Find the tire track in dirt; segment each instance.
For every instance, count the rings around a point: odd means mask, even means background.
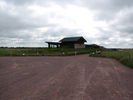
[[[87,79],[85,79],[85,68],[83,64],[78,63],[79,73],[79,78],[78,76],[79,80],[79,83],[77,85],[77,89],[74,95],[74,96],[73,100],[83,100],[84,94],[84,93],[92,78],[95,74],[97,70],[101,63],[100,59],[98,62],[99,62],[98,66],[96,67]],[[88,62],[92,64],[94,63]],[[79,62],[80,62],[80,61],[79,60]]]
[[[57,90],[54,99],[53,100],[62,100],[62,99],[66,99],[62,97],[59,98],[58,94],[60,92],[60,84],[62,84],[63,80],[60,80],[61,78],[65,77],[65,73],[68,73],[68,71],[72,71],[70,70],[72,67],[77,66],[77,61],[82,58],[82,57],[79,58],[75,60],[71,61],[71,63],[62,68],[62,70],[59,71],[60,73],[57,74],[58,74],[51,78],[53,78],[53,80],[49,80],[49,81],[47,81],[48,84],[47,85],[45,84],[45,85],[42,90],[44,90],[45,89],[46,90],[46,88],[48,88],[51,85],[55,83],[58,83],[58,85],[59,86]],[[72,94],[71,96],[73,96]],[[69,96],[67,98],[69,98]],[[70,69],[69,68],[70,68]],[[84,70],[84,69],[83,69]],[[40,95],[41,96],[41,95]]]
[[[125,100],[128,100],[128,95],[125,89],[124,90],[124,85],[123,87],[122,82],[123,84],[122,79],[119,73],[118,72],[117,68],[114,63],[115,62],[110,61],[110,62],[113,66],[116,76],[118,84],[119,84],[116,90],[117,92],[121,97],[122,98]]]
[[[24,61],[28,63],[30,67],[35,67],[33,64],[26,59],[22,59],[20,60]]]
[[[13,64],[11,67],[16,68],[20,66],[18,65],[22,65],[17,63],[17,61],[16,63],[17,59],[12,59],[11,62],[12,60]],[[34,65],[26,59],[19,59],[20,62],[20,60],[25,62],[29,64],[30,67],[34,67]]]
[[[69,64],[63,67],[56,73],[55,73],[51,76],[47,77],[47,78],[43,83],[39,84],[32,88],[29,88],[29,89],[25,91],[26,92],[20,95],[25,95],[26,98],[24,99],[28,99],[28,100],[32,98],[37,98],[41,96],[40,91],[47,90],[45,89],[50,87],[49,86],[59,81],[61,81],[60,78],[63,77],[63,73],[64,75],[69,67],[73,67],[74,66],[74,62],[76,61],[72,62]],[[19,98],[17,99],[21,100],[22,99],[18,97],[22,97],[20,96],[17,97]],[[33,90],[38,90],[36,91],[31,91]],[[30,95],[31,93],[32,95],[33,96]]]
[[[16,68],[22,66],[22,65],[25,67],[27,66],[27,67],[34,67],[34,65],[26,59],[19,59],[19,61],[23,61],[26,62],[27,64],[24,63],[24,65],[23,64],[19,64],[16,62],[17,61],[17,59],[12,59],[13,65],[12,66],[13,68]],[[29,74],[29,71],[28,72],[24,72],[22,75],[28,75]],[[15,81],[17,81],[16,79]],[[28,65],[27,65],[28,64]],[[24,70],[24,69],[23,69]],[[20,72],[21,73],[21,72]]]
[[[9,88],[10,88],[11,84],[15,84],[19,82],[19,81],[23,81],[22,80],[27,78],[27,77],[31,76],[29,71],[27,70],[25,70],[25,69],[27,65],[27,68],[33,67],[34,65],[25,59],[11,59],[12,64],[13,63],[11,67],[12,68],[14,68],[10,71],[13,71],[15,69],[17,73],[11,74],[13,75],[8,76],[8,79],[13,79],[13,80],[8,82],[8,84],[6,84],[3,82],[4,83],[0,86],[2,87],[1,90],[5,90]],[[24,64],[20,64],[16,62],[19,61],[23,61],[27,63],[26,65],[24,62],[25,68],[20,69],[20,66]],[[5,100],[7,98],[5,95]],[[18,68],[19,66],[19,70]]]
[[[105,69],[104,69],[101,67],[99,68],[101,68],[107,72],[109,75],[109,76],[106,77],[112,76],[109,74],[112,74],[110,72],[108,73],[106,70],[106,68],[110,68],[111,69],[109,70],[114,72],[113,77],[110,77],[110,81],[111,79],[112,81],[114,83],[109,85],[114,87],[111,88],[114,88],[114,93],[115,93],[120,96],[118,97],[122,100],[128,100],[127,97],[128,99],[128,95],[124,88],[123,84],[122,79],[115,64],[113,61],[104,59],[102,60],[109,64],[110,65],[107,65]],[[114,95],[113,96],[109,90],[108,92],[113,100],[114,99],[116,98]]]
[[[16,63],[16,59],[13,59],[11,60],[13,63],[12,67],[15,68],[17,68],[18,64]]]
[[[115,65],[112,61],[110,61],[113,66],[116,76],[118,80],[118,82],[121,78],[119,74]],[[121,83],[120,82],[120,84],[121,84]]]
[[[123,91],[121,86],[119,85],[121,84],[120,80],[120,76],[118,72],[116,67],[113,62],[109,60],[103,59],[103,61],[104,61],[108,64],[110,65],[104,66],[105,64],[104,62],[103,65],[100,67],[99,68],[103,74],[104,75],[109,78],[109,81],[112,81],[112,83],[107,83],[111,85],[108,85],[113,87],[111,88],[115,89],[113,90],[115,94],[116,93],[118,96],[119,94],[120,99],[123,100],[123,95],[119,92],[122,91]],[[116,99],[115,95],[112,95],[111,91],[109,90],[108,89],[108,94],[110,94],[110,96],[112,99]],[[109,69],[107,72],[106,69],[107,68],[111,69],[109,70],[114,72],[113,77],[111,77],[112,73],[109,72],[108,74]],[[116,81],[115,78],[116,80],[117,78],[117,82],[113,82],[115,81]],[[107,88],[109,87],[106,87],[106,84],[105,87]],[[117,77],[114,77],[115,76]]]
[[[11,67],[12,68],[8,76],[9,77],[6,77],[7,80],[10,79],[8,80],[13,79],[7,83],[3,82],[1,85],[2,88],[0,89],[4,91],[6,89],[10,88],[11,84],[17,83],[19,79],[20,80],[24,78],[25,77],[21,77],[19,76],[24,75],[25,76],[31,74],[27,72],[22,74],[21,70],[16,68],[20,66],[21,65],[17,63],[17,60],[20,61],[24,61],[23,59],[18,59],[20,60],[16,59],[11,59],[12,64],[13,63]],[[14,70],[18,73],[11,74],[10,76],[11,71],[14,71]],[[27,63],[29,64],[29,63],[25,61]]]

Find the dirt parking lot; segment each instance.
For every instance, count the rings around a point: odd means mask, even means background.
[[[0,100],[133,100],[133,70],[127,67],[126,67],[115,60],[106,58],[96,58],[90,57],[87,55],[78,55],[80,56],[58,57],[0,57]]]

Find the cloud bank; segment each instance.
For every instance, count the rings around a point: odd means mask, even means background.
[[[114,47],[119,48],[133,48],[133,23],[132,25],[133,19],[133,0],[0,0],[0,46],[6,46],[13,47],[22,46],[29,47],[27,46],[34,47],[45,47],[48,45],[44,42],[47,41],[58,41],[64,37],[83,36],[87,41],[86,45],[87,44],[97,44],[110,48]]]

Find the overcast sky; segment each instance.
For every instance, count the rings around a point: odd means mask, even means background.
[[[16,47],[20,46],[21,47],[47,47],[47,45],[44,41],[58,41],[65,37],[69,37],[82,36],[87,40],[86,44],[96,44],[109,48],[115,47],[120,48],[133,48],[133,0],[0,0],[0,46]]]

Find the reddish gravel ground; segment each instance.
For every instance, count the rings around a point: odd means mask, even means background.
[[[80,55],[80,56],[58,57],[0,57],[0,100],[133,100],[133,70],[127,67],[126,67],[115,60],[111,59],[103,58],[96,58],[90,57],[87,55]]]

